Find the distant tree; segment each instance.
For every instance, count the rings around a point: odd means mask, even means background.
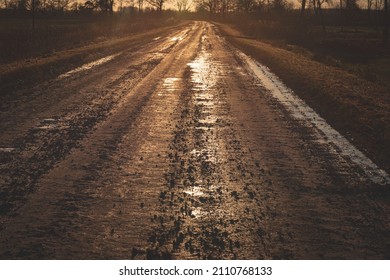
[[[138,9],[140,13],[143,11],[144,0],[137,0],[138,5]]]
[[[21,10],[27,10],[28,5],[28,1],[26,0],[19,0],[18,5],[18,9]]]
[[[251,11],[255,8],[256,4],[256,1],[254,0],[237,0],[237,7],[238,9],[243,11],[247,13]]]
[[[367,0],[367,10],[371,11],[370,10],[372,9],[374,0]]]
[[[272,4],[271,2],[271,7],[273,10],[282,11],[282,10],[286,10],[287,6],[287,4],[286,0],[273,0]]]
[[[122,12],[125,6],[129,6],[133,7],[134,5],[134,1],[132,0],[117,0],[117,3],[119,3],[118,6],[118,11]]]
[[[19,5],[19,1],[17,0],[3,0],[3,8],[6,9],[11,9],[15,10],[18,9]]]
[[[317,2],[317,8],[319,13],[322,29],[324,32],[325,30],[324,13],[323,14],[322,5],[325,3],[329,3],[329,0],[316,0]]]
[[[359,9],[358,0],[345,0],[345,2],[344,6],[346,10],[355,10]]]
[[[388,4],[388,0],[384,0],[384,20],[383,37],[383,41],[384,45],[386,45],[388,44],[388,40],[389,34],[388,36],[389,30],[389,19]]]
[[[158,11],[160,13],[162,12],[163,6],[166,2],[168,0],[147,0],[145,1],[151,5],[151,6],[155,7]]]
[[[205,11],[211,13],[209,14],[213,14],[216,12],[217,6],[217,0],[195,0],[196,9],[199,11]]]
[[[301,0],[301,12],[302,18],[304,16],[306,7],[306,0]]]
[[[189,0],[176,0],[176,6],[179,12],[188,12],[191,6],[191,4]]]
[[[97,3],[95,1],[87,0],[87,1],[83,3],[78,5],[78,11],[84,14],[92,14],[95,9],[96,11],[97,7]]]
[[[88,10],[92,11],[93,9],[97,8],[97,3],[95,3],[92,1],[89,0],[87,1],[82,5],[79,7],[83,10]]]
[[[375,5],[375,10],[378,11],[382,9],[383,4],[383,0],[375,0],[375,4],[374,7]]]
[[[46,5],[50,7],[52,10],[59,11],[63,11],[68,9],[75,1],[76,0],[47,0]]]
[[[113,12],[114,4],[114,0],[97,0],[97,5],[100,9],[100,10],[104,12],[108,12],[112,14]]]

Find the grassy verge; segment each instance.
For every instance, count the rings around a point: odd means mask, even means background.
[[[125,16],[62,14],[57,15],[48,13],[48,14],[37,15],[36,23],[34,29],[32,29],[31,20],[27,15],[0,15],[0,63],[3,64],[18,60],[39,56],[48,55],[64,50],[102,41],[109,39],[127,36],[174,24],[176,20],[172,18],[163,16],[157,17],[153,15],[143,16],[126,15]]]
[[[237,29],[230,25],[224,24],[218,24],[222,34],[235,46],[253,57],[260,62],[266,65],[303,99],[333,126],[370,157],[381,167],[390,173],[390,98],[388,88],[378,83],[374,83],[344,69],[326,64],[316,60],[311,56],[309,51],[302,47],[288,46],[278,47],[267,42],[246,37]]]
[[[83,44],[77,44],[71,48],[71,45],[65,47],[61,50],[43,54],[45,55],[31,57],[27,59],[16,60],[8,63],[0,64],[0,89],[2,97],[7,96],[11,97],[15,89],[28,86],[32,84],[42,82],[81,65],[108,55],[143,43],[150,42],[154,37],[161,36],[168,33],[179,25],[187,24],[186,22],[172,21],[170,20],[159,26],[154,25],[141,28],[137,31],[132,30],[131,34],[122,34],[122,36],[101,37],[98,41],[93,41]]]

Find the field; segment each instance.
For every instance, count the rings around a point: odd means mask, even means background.
[[[3,97],[11,99],[15,89],[31,85],[47,80],[73,68],[97,59],[101,58],[115,50],[119,51],[127,48],[133,44],[138,44],[166,33],[173,27],[183,23],[167,15],[156,17],[152,15],[142,16],[119,15],[115,16],[101,15],[68,15],[64,14],[56,16],[50,14],[45,16],[37,16],[34,30],[32,29],[31,18],[24,16],[3,15],[0,18],[0,91]]]
[[[30,17],[25,15],[0,14],[0,63],[8,63],[17,60],[31,58],[44,55],[46,56],[57,52],[63,50],[82,46],[89,43],[94,43],[138,33],[155,28],[174,24],[176,21],[168,16],[162,17],[130,15],[116,16],[105,15],[55,14],[47,14],[37,15],[34,29],[32,29],[32,21]]]
[[[276,24],[267,29],[265,22],[253,21],[234,20],[220,24],[224,33],[230,42],[249,53],[259,61],[263,62],[312,107],[330,122],[332,126],[341,131],[352,142],[374,158],[376,162],[388,170],[390,169],[390,151],[388,143],[390,143],[390,95],[389,91],[390,81],[390,49],[382,44],[380,30],[374,27],[356,26],[335,26],[327,27],[325,33],[319,25],[304,31],[298,29],[299,25]]]
[[[345,19],[341,20],[339,15],[332,11],[328,11],[329,15],[325,14],[325,22],[323,28],[315,18],[308,16],[304,24],[297,15],[286,15],[283,19],[279,14],[274,17],[279,20],[263,20],[235,18],[228,21],[238,29],[246,36],[266,42],[276,47],[282,48],[299,54],[323,64],[336,67],[357,75],[362,78],[386,86],[390,86],[390,80],[388,79],[390,71],[390,50],[389,45],[384,45],[382,39],[381,14],[375,17],[371,16],[371,20],[367,20],[367,14],[361,11],[353,16],[353,20]]]

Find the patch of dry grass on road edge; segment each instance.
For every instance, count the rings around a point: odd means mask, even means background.
[[[230,26],[218,23],[221,32],[229,42],[268,67],[288,85],[299,96],[331,124],[335,129],[339,131],[377,163],[381,167],[390,172],[390,129],[390,101],[388,89],[358,77],[342,69],[326,65],[311,59],[306,55],[274,46],[264,42],[245,37],[237,30]]]

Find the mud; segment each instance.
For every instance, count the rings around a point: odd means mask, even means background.
[[[58,78],[14,94],[15,98],[2,105],[0,128],[2,132],[0,140],[0,212],[0,256],[4,259],[343,259],[380,259],[389,257],[389,196],[387,175],[364,157],[365,165],[359,164],[334,141],[334,130],[330,136],[313,124],[314,113],[297,118],[291,108],[270,94],[270,84],[280,88],[280,82],[271,79],[266,82],[254,74],[253,69],[246,59],[221,38],[215,26],[205,22],[195,22],[189,27],[182,27],[170,35],[153,39],[139,50],[130,49],[65,73]]]
[[[366,176],[370,178],[375,183],[386,185],[390,185],[390,178],[386,172],[381,169],[366,156],[349,142],[348,140],[335,130],[320,116],[293,93],[292,90],[287,87],[266,67],[255,62],[243,53],[239,53],[239,54],[252,70],[261,83],[269,90],[271,94],[291,115],[295,120],[306,126],[311,126],[316,133],[317,142],[329,145],[328,149],[334,151],[332,152],[343,157],[346,157],[366,173]]]

